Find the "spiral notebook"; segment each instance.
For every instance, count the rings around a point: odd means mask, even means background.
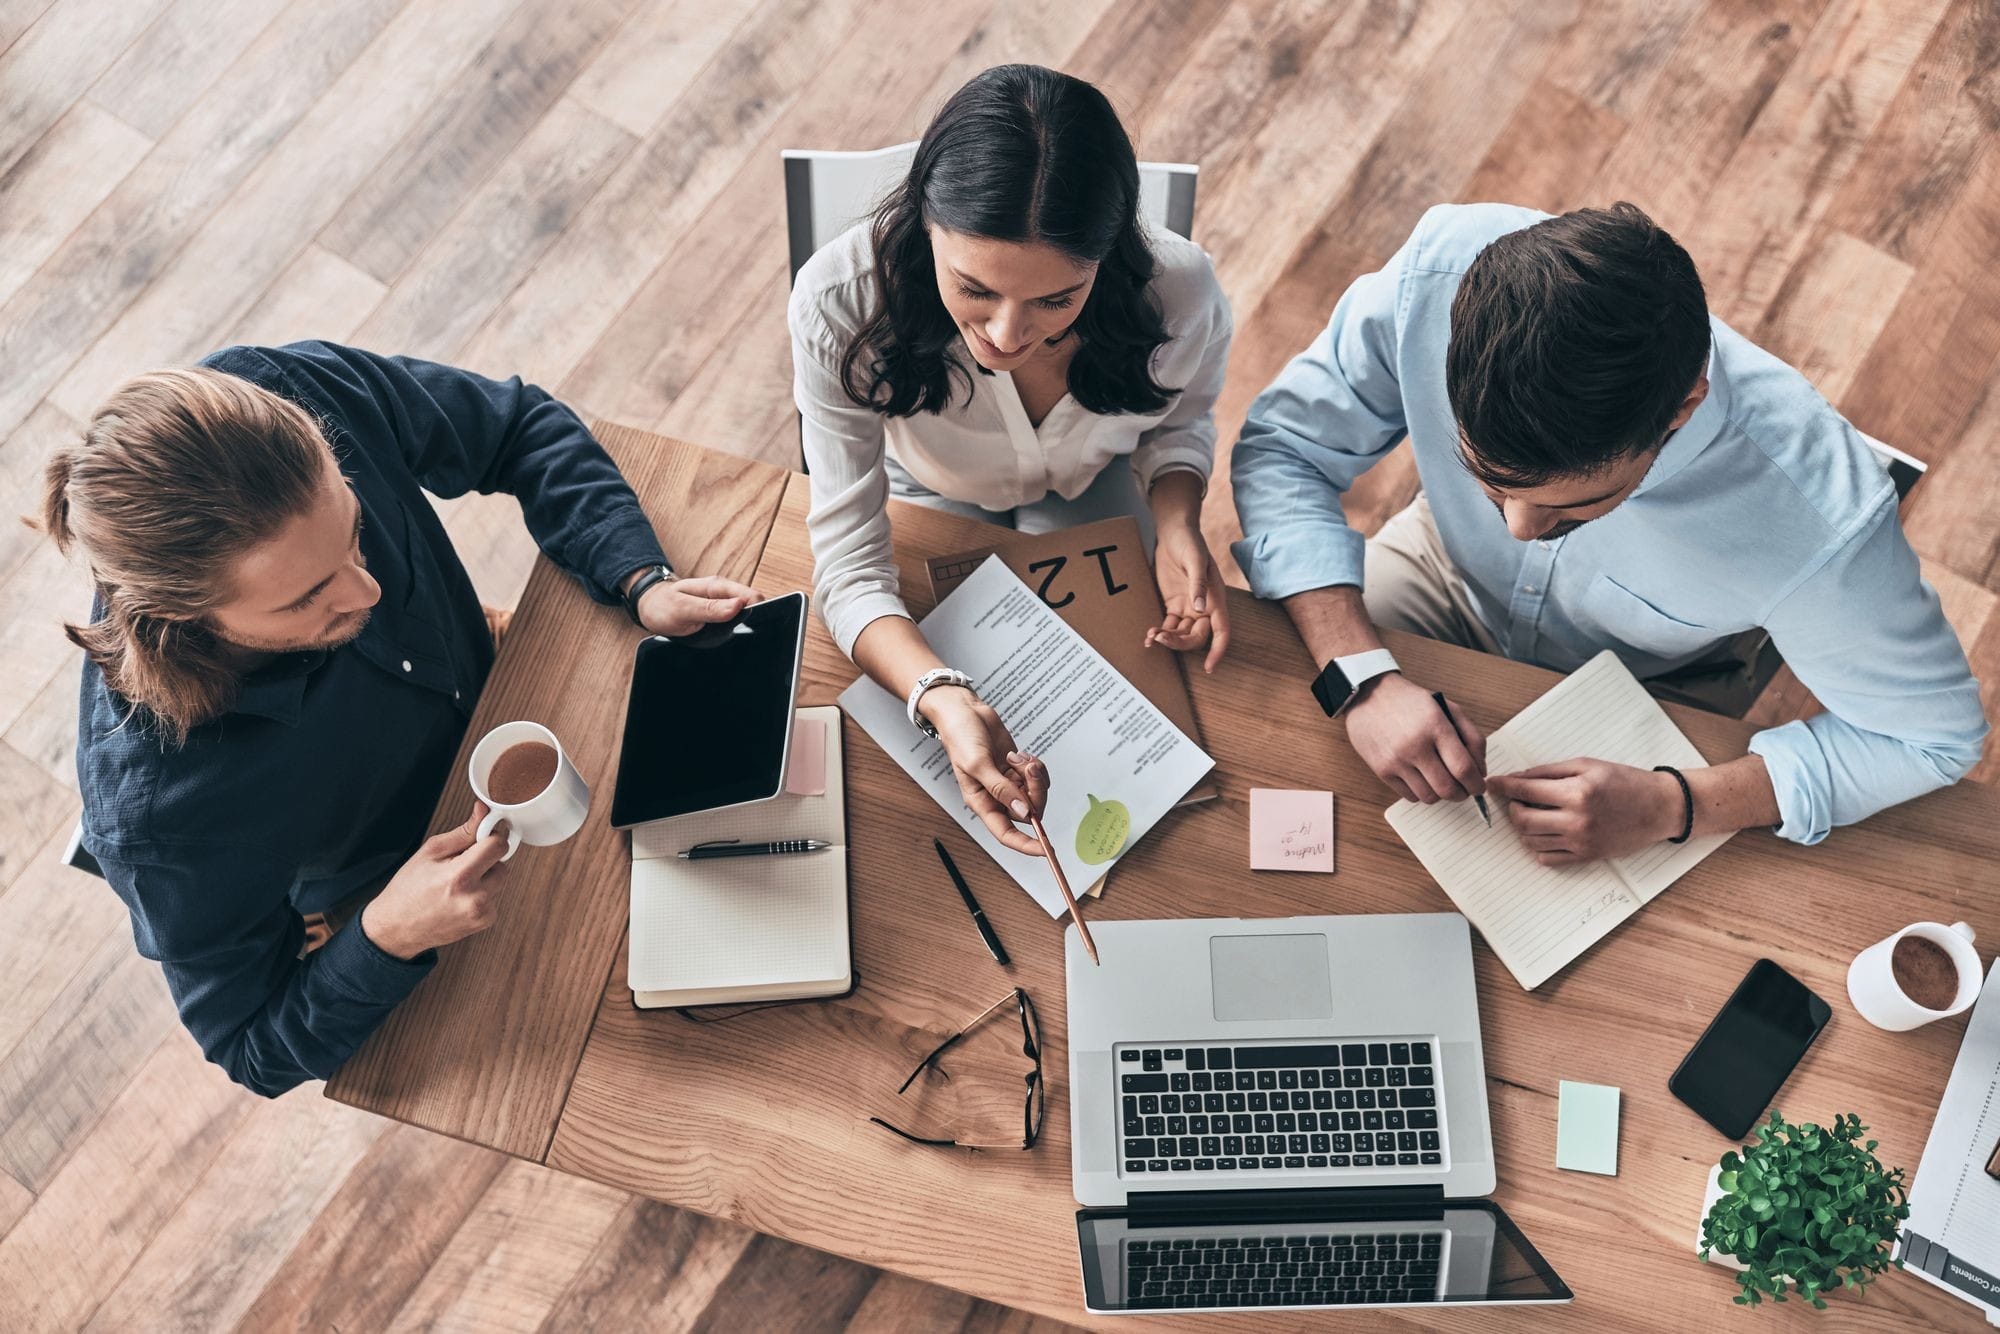
[[[1680,846],[1663,842],[1617,860],[1556,868],[1543,867],[1528,852],[1492,797],[1493,821],[1487,826],[1470,800],[1423,805],[1400,801],[1385,812],[1390,824],[1526,990],[1540,986],[1727,841],[1728,835],[1699,836]],[[1663,764],[1686,770],[1706,766],[1706,760],[1618,658],[1608,649],[1582,666],[1487,737],[1487,772],[1501,774],[1582,756],[1648,769]]]
[[[803,795],[788,792],[767,802],[656,821],[633,828],[628,980],[639,1008],[677,1007],[826,997],[845,993],[853,986],[840,710],[834,706],[798,709],[798,726],[824,729],[824,790]],[[696,844],[731,839],[758,842],[798,839],[824,840],[834,846],[814,853],[685,860],[678,855]]]

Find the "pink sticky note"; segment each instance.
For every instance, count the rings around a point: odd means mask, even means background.
[[[1329,873],[1335,870],[1334,831],[1334,801],[1331,792],[1306,790],[1252,789],[1250,793],[1250,864],[1252,869]]]
[[[785,787],[786,792],[793,795],[812,796],[824,794],[826,787],[826,723],[822,720],[795,717]]]

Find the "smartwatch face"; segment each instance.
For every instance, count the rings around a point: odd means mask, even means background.
[[[1354,689],[1336,661],[1330,661],[1312,684],[1312,691],[1323,709],[1329,717],[1336,716],[1352,698]]]

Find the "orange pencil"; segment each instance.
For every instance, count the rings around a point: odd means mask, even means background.
[[[1081,940],[1093,964],[1101,966],[1097,949],[1081,913],[1079,905],[1067,881],[1050,839],[1039,817],[1031,814],[1030,822],[1050,865],[1071,917],[1078,929]]]

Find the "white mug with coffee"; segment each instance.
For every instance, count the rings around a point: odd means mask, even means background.
[[[478,827],[477,838],[484,839],[503,822],[507,825],[508,848],[502,859],[510,858],[523,842],[533,846],[550,846],[568,839],[580,829],[589,810],[590,790],[550,729],[531,721],[511,721],[493,729],[477,744],[468,763],[472,790],[490,809]]]
[[[1860,1017],[1887,1031],[1905,1031],[1963,1012],[1974,1003],[1982,987],[1982,971],[1972,928],[1962,922],[1947,926],[1933,922],[1921,922],[1906,927],[1858,954],[1849,968],[1848,983],[1849,996]]]

